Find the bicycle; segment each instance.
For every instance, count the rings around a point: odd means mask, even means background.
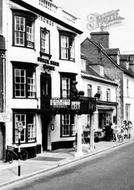
[[[13,161],[14,159],[18,160],[19,159],[24,161],[24,160],[28,159],[28,154],[26,150],[23,149],[22,148],[20,153],[16,152],[15,151],[15,147],[11,146],[7,146],[7,160],[10,164],[14,162]]]

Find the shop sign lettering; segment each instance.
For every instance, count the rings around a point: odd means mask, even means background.
[[[50,100],[50,106],[52,106],[54,108],[68,108],[66,107],[70,106],[70,99],[62,99],[58,98],[54,98]]]

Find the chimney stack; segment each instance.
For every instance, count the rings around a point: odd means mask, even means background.
[[[109,48],[109,33],[104,31],[99,31],[101,32],[92,32],[90,33],[91,39],[92,40],[100,44],[105,48]]]

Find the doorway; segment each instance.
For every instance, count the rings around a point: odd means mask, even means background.
[[[51,95],[51,78],[50,74],[46,73],[42,73],[41,76],[41,105],[42,117],[41,115],[42,123],[42,147],[44,151],[47,150],[48,144],[48,126],[50,122],[51,118],[51,116],[49,112],[50,103]]]

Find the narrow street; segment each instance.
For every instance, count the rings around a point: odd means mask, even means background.
[[[49,175],[41,177],[35,180],[29,180],[29,182],[10,187],[10,189],[15,190],[50,190],[85,190],[133,190],[134,188],[134,182],[133,178],[134,174],[134,143],[133,143],[129,145],[110,152],[103,155],[94,159],[89,159],[89,160],[74,166],[68,167],[65,169]]]

